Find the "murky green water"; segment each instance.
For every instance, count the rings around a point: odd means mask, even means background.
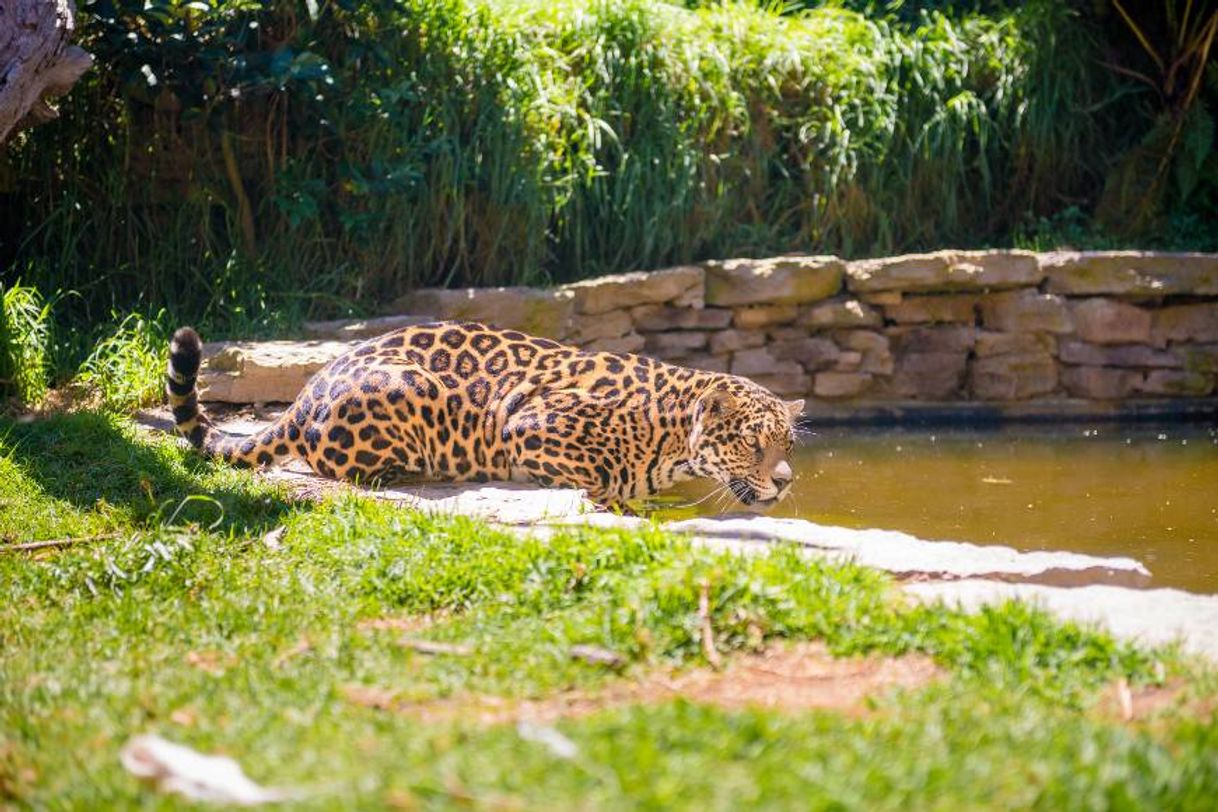
[[[1031,425],[1001,430],[917,430],[841,429],[817,430],[798,451],[793,462],[797,476],[792,495],[770,513],[849,527],[896,529],[924,538],[1003,544],[1022,550],[1064,550],[1101,555],[1127,555],[1142,561],[1153,573],[1155,585],[1218,594],[1218,428],[1204,425],[1132,426],[1102,424],[1048,429]],[[691,485],[680,495],[695,500],[708,492],[702,485]],[[709,501],[698,510],[715,513]]]

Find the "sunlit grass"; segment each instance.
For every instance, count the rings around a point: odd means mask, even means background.
[[[115,753],[129,735],[146,731],[237,758],[261,782],[304,788],[307,806],[326,809],[510,804],[528,808],[953,807],[1058,807],[1094,797],[1098,806],[1203,808],[1218,785],[1218,722],[1171,713],[1148,727],[1120,725],[1092,712],[1097,690],[1123,676],[1137,686],[1166,678],[1206,692],[1214,681],[1168,651],[1144,651],[1014,604],[973,615],[904,603],[887,577],[862,568],[809,561],[787,548],[751,558],[701,550],[656,529],[634,532],[568,531],[542,542],[461,518],[432,517],[360,498],[301,505],[249,475],[204,461],[169,439],[147,439],[121,418],[84,413],[27,424],[0,423],[0,542],[90,536],[56,551],[0,556],[0,800],[20,806],[125,807],[147,801],[149,791],[121,772]],[[674,699],[646,707],[620,706],[558,724],[580,752],[566,762],[507,725],[485,726],[472,718],[424,719],[351,701],[352,687],[378,691],[407,703],[470,695],[540,699],[573,689],[592,691],[660,669],[705,665],[698,597],[705,587],[717,649],[724,658],[781,640],[821,639],[837,654],[929,654],[946,670],[939,685],[877,701],[862,719],[830,713],[729,712]],[[428,617],[433,621],[411,634],[471,646],[470,657],[428,657],[396,644],[402,632],[366,628],[361,620]],[[574,643],[607,647],[626,659],[621,674],[570,658]]]

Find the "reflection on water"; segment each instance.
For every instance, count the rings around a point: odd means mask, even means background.
[[[829,524],[902,530],[923,538],[1006,544],[1022,550],[1065,550],[1102,555],[1124,555],[1140,559],[1154,574],[1154,585],[1218,593],[1218,428],[1194,425],[1109,425],[961,430],[819,429],[797,450],[793,464],[797,477],[791,496],[769,513]],[[697,500],[711,489],[697,482],[680,490],[682,500]],[[714,498],[700,505],[699,512],[715,513]]]

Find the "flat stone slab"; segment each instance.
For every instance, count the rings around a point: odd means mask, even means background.
[[[1009,547],[945,541],[928,541],[894,530],[860,530],[820,525],[803,520],[759,516],[699,518],[665,524],[667,530],[692,536],[701,544],[746,552],[779,541],[795,542],[816,555],[835,560],[851,560],[859,564],[889,572],[897,576],[955,580],[977,578],[1068,586],[1100,583],[1130,587],[1148,587],[1152,574],[1139,562],[1130,558],[1103,558],[1067,552],[1020,552]]]
[[[931,602],[941,601],[970,611],[1011,600],[1025,601],[1038,605],[1057,617],[1075,622],[1102,626],[1117,638],[1152,645],[1180,642],[1186,651],[1218,661],[1218,596],[1194,594],[1172,589],[1132,590],[1110,586],[1096,585],[1069,589],[1033,584],[1012,584],[981,580],[908,584],[904,590],[920,600]]]
[[[199,380],[199,396],[202,401],[237,403],[291,402],[313,374],[339,355],[356,345],[358,341],[267,341],[263,342],[222,342],[205,344]]]
[[[361,319],[343,319],[339,320],[304,322],[303,331],[306,338],[316,340],[357,341],[379,336],[405,327],[428,323],[437,320],[431,315],[391,315]]]

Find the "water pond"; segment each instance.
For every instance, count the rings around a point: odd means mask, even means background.
[[[1002,429],[818,429],[801,444],[792,463],[797,476],[791,496],[769,513],[848,527],[896,529],[924,538],[1003,544],[1022,550],[1064,550],[1094,554],[1131,556],[1143,562],[1153,573],[1153,585],[1218,594],[1218,426],[1191,424],[1151,425],[1096,424],[1059,427],[1021,426]],[[687,503],[703,498],[711,490],[698,482],[684,487],[677,497]],[[702,513],[718,512],[712,498],[695,508]]]

